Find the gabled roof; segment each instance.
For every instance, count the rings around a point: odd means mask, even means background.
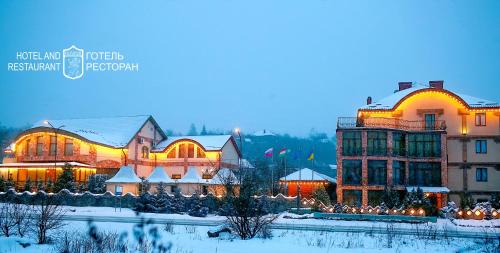
[[[417,84],[413,84],[412,87],[399,91],[397,91],[390,95],[377,101],[367,105],[360,107],[360,110],[391,110],[395,109],[399,104],[407,98],[411,96],[420,92],[427,91],[437,91],[446,93],[456,98],[460,101],[466,106],[470,108],[486,108],[499,107],[500,105],[496,102],[491,101],[466,95],[455,93],[451,91],[444,89],[440,89],[422,85]]]
[[[228,183],[235,184],[239,184],[239,181],[236,176],[231,169],[227,168],[222,168],[209,180],[208,184],[221,185]]]
[[[155,167],[153,171],[147,179],[150,183],[161,183],[159,182],[168,183],[174,183],[174,179],[173,181],[165,172],[164,168],[162,167]]]
[[[169,137],[165,140],[157,144],[153,151],[161,152],[167,149],[168,147],[176,142],[185,140],[186,141],[192,141],[197,143],[201,146],[207,151],[217,151],[221,150],[226,143],[232,139],[232,135],[205,135],[203,136],[175,136]]]
[[[337,172],[335,171],[337,170],[327,169],[329,171],[322,171],[323,173],[316,171],[317,169],[312,170],[308,168],[304,168],[300,170],[298,170],[290,174],[285,177],[280,178],[281,181],[314,181],[321,181],[325,180],[334,183],[336,183],[336,175],[333,174]]]
[[[177,183],[206,183],[206,180],[203,180],[199,174],[196,168],[197,167],[189,167],[187,172],[186,173],[181,179],[177,180]]]
[[[59,130],[62,133],[70,135],[74,135],[90,142],[96,143],[115,148],[122,148],[127,146],[146,123],[149,119],[154,124],[164,139],[166,136],[151,115],[140,115],[138,116],[124,116],[118,117],[96,118],[69,119],[53,120],[47,120],[55,127],[65,126]],[[20,134],[19,136],[28,133],[38,131],[41,129],[45,129],[52,130],[51,127],[44,123],[45,119],[41,121],[37,122],[29,129]]]
[[[118,172],[110,179],[105,182],[108,183],[140,183],[141,179],[137,176],[132,168],[133,167],[126,166],[122,166]]]

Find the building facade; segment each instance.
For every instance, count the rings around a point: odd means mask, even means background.
[[[500,194],[500,107],[498,103],[452,92],[443,88],[443,81],[431,81],[428,86],[414,84],[410,82],[400,82],[398,89],[391,95],[374,103],[369,96],[366,105],[358,109],[356,118],[339,118],[337,126],[337,196],[339,202],[362,205],[377,204],[385,187],[389,186],[402,193],[420,186],[438,207],[444,205],[448,199],[460,204],[460,195],[469,194],[477,200],[487,200],[494,194]]]
[[[152,116],[131,116],[127,117],[58,120],[50,120],[37,122],[29,129],[21,133],[9,147],[3,151],[7,155],[0,167],[0,176],[6,180],[10,177],[20,188],[27,180],[47,182],[50,180],[54,182],[62,171],[62,166],[67,163],[72,165],[76,181],[80,183],[86,182],[90,174],[106,174],[113,175],[123,166],[130,166],[137,176],[147,178],[152,172],[155,167],[162,166],[170,177],[175,180],[181,179],[187,172],[189,167],[195,168],[201,178],[209,178],[221,168],[237,169],[239,163],[240,153],[232,135],[192,136],[181,136],[171,137],[166,135]]]

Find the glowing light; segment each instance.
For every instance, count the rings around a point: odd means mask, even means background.
[[[496,217],[498,214],[498,212],[497,211],[493,211],[492,214],[492,216]]]
[[[467,215],[471,215],[473,213],[470,211],[471,210],[467,211]]]
[[[475,213],[476,216],[478,216],[482,213],[478,210],[476,210]]]
[[[412,215],[416,212],[415,211],[414,209],[411,209],[410,212]]]
[[[352,211],[354,214],[356,212],[356,208],[353,208]]]
[[[235,133],[239,134],[240,132],[240,128],[235,128],[234,131]]]
[[[463,215],[463,211],[461,209],[458,213],[458,215],[462,216]]]
[[[423,209],[420,209],[419,212],[420,215],[423,215],[425,213]]]
[[[49,121],[48,120],[44,120],[43,122],[45,125],[49,125]]]

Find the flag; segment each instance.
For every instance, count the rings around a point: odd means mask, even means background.
[[[272,157],[273,155],[273,148],[269,148],[269,149],[265,151],[264,156],[267,157]]]
[[[314,151],[311,151],[307,159],[308,160],[314,160]]]
[[[293,154],[293,159],[296,160],[300,160],[298,159],[302,156],[300,151],[294,151]]]
[[[286,156],[287,153],[291,151],[285,148],[282,149],[279,151],[279,156],[282,157]]]

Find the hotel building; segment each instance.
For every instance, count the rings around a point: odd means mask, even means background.
[[[443,81],[430,81],[428,85],[419,85],[408,82],[400,82],[397,90],[387,97],[375,102],[368,96],[367,105],[357,109],[357,118],[339,118],[337,125],[337,200],[342,203],[362,205],[376,205],[387,185],[402,193],[419,187],[430,196],[436,206],[444,206],[449,199],[459,204],[461,195],[469,194],[477,201],[488,200],[493,194],[500,194],[500,107],[498,103],[453,92],[443,87]]]

